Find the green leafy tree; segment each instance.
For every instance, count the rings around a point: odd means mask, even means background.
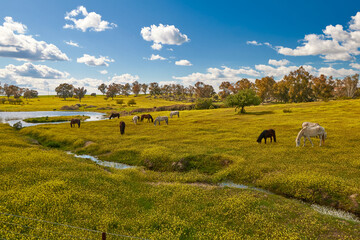
[[[35,98],[38,97],[38,92],[35,90],[26,89],[23,96],[25,96],[23,97],[27,99],[31,98]]]
[[[67,98],[72,97],[74,93],[74,86],[72,84],[64,83],[62,84],[61,84],[57,87],[55,89],[56,92],[59,97],[64,98],[65,101],[66,99]]]
[[[145,84],[141,84],[141,88],[142,92],[146,95],[148,89],[148,85],[144,83]]]
[[[138,96],[138,95],[140,92],[141,88],[141,84],[140,84],[136,81],[132,83],[132,92],[136,95],[134,96]]]
[[[258,105],[261,103],[261,99],[257,96],[254,90],[250,89],[246,89],[238,91],[238,93],[230,95],[226,98],[226,104],[231,107],[235,107],[235,111],[237,111],[239,108],[240,109],[240,113],[245,113],[245,107],[248,106],[254,105]]]

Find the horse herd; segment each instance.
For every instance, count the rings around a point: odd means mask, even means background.
[[[308,139],[312,145],[313,146],[314,146],[312,141],[310,137],[319,137],[320,141],[320,146],[325,143],[325,139],[327,138],[327,134],[324,128],[317,123],[305,122],[302,123],[302,128],[298,134],[295,141],[296,143],[296,147],[300,146],[301,139],[302,137],[304,138],[304,142],[303,146],[305,146],[306,139]],[[266,145],[266,138],[270,138],[271,143],[273,138],[276,143],[276,139],[275,130],[271,129],[268,130],[264,130],[259,136],[257,140],[258,143],[261,143],[262,139],[264,139]]]
[[[296,143],[296,147],[300,146],[301,138],[304,137],[304,142],[303,146],[304,146],[307,138],[314,147],[313,142],[312,142],[310,137],[320,137],[320,146],[325,143],[325,139],[327,138],[327,134],[324,128],[317,123],[303,122],[302,124],[302,128],[298,134],[295,141]],[[140,117],[136,115],[132,118],[133,123],[136,125],[138,121],[144,122],[142,121],[147,118],[147,122],[153,122],[156,127],[157,122],[160,126],[160,122],[163,121],[168,125],[168,116],[160,116],[154,119],[150,114],[144,114]],[[271,143],[273,139],[276,143],[276,135],[274,129],[270,129],[268,130],[264,130],[259,136],[257,140],[258,143],[261,143],[263,138],[266,145],[267,138],[270,138]],[[125,134],[125,121],[120,121],[119,126],[121,135]],[[70,122],[71,129],[76,123],[80,128],[80,119],[72,119]],[[108,119],[116,118],[120,118],[120,113],[112,113]],[[171,111],[170,114],[170,119],[174,116],[179,116],[179,111]]]
[[[155,122],[153,118],[150,114],[144,114],[140,116],[142,117],[137,116],[137,115],[132,118],[133,123],[136,125],[139,120],[142,122],[145,119],[147,119],[147,122],[153,122],[156,127],[156,124],[160,125],[160,122],[163,121],[168,125],[168,117],[166,116],[160,116],[155,119]],[[74,125],[75,128],[75,124],[78,124],[78,129],[80,126],[80,119],[72,119],[70,122],[71,129]],[[120,121],[119,125],[121,134],[122,136],[125,132],[125,123],[124,121]],[[109,120],[113,118],[120,118],[120,113],[112,113],[109,118]],[[172,118],[174,116],[178,116],[179,118],[179,111],[174,111],[170,112],[170,118]]]

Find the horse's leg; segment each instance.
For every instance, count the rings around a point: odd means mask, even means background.
[[[308,138],[312,145],[312,148],[314,146],[312,141],[310,137],[308,135],[307,139]]]
[[[266,137],[264,137],[265,143],[266,145]]]
[[[304,142],[303,146],[305,146],[306,138],[304,135]]]

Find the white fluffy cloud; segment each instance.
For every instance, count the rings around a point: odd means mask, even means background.
[[[180,61],[176,61],[175,64],[181,66],[192,66],[191,62],[187,60],[178,60]]]
[[[254,45],[258,46],[262,45],[262,43],[258,43],[258,42],[254,40],[252,41],[247,41],[246,43],[249,45]]]
[[[276,66],[284,66],[289,64],[289,61],[285,59],[279,60],[269,59],[268,64]]]
[[[292,71],[298,70],[299,66],[281,66],[275,67],[267,65],[261,64],[258,65],[255,65],[255,69],[259,71],[260,71],[263,76],[273,76],[278,79],[283,77],[283,76],[288,74]],[[307,65],[302,67],[306,68],[304,69],[310,72],[313,72],[314,68],[311,66]]]
[[[348,30],[344,30],[342,25],[329,25],[323,30],[323,34],[309,34],[305,36],[303,42],[304,42],[302,46],[299,46],[294,49],[286,47],[280,46],[276,47],[278,53],[285,55],[294,56],[313,56],[318,55],[327,61],[334,61],[338,60],[343,61],[348,61],[354,59],[354,56],[360,55],[360,51],[358,49],[360,46],[360,12],[358,12],[356,16],[352,16]]]
[[[66,44],[72,46],[76,47],[80,47],[78,43],[74,42],[71,40],[69,41],[65,41]]]
[[[149,41],[153,41],[154,43],[152,46],[152,48],[157,50],[161,49],[162,44],[173,45],[180,45],[186,42],[190,41],[190,40],[187,36],[187,35],[181,33],[180,30],[173,25],[167,25],[159,24],[159,26],[153,25],[149,27],[143,27],[141,30],[141,34],[144,40]]]
[[[165,58],[159,55],[155,55],[153,53],[150,58],[147,59],[152,61],[156,60],[165,60],[168,58]]]
[[[152,49],[157,50],[161,50],[162,49],[162,45],[158,43],[154,43],[151,47]]]
[[[360,69],[360,64],[356,63],[351,63],[350,66],[357,69]]]
[[[22,65],[16,66],[11,64],[6,66],[5,69],[0,69],[0,76],[7,76],[5,75],[12,76],[19,76],[36,78],[49,79],[58,79],[67,77],[69,74],[49,67],[45,65],[35,65],[29,62],[27,62]]]
[[[24,24],[18,22],[14,22],[11,17],[4,17],[5,22],[0,27],[0,56],[26,60],[41,60],[64,61],[68,61],[69,59],[66,54],[60,51],[55,45],[47,43],[43,41],[39,41],[35,39],[30,35],[25,35],[27,28]]]
[[[91,31],[95,31],[97,32],[104,31],[107,29],[111,29],[118,26],[114,23],[109,23],[108,21],[102,20],[101,21],[102,16],[101,15],[94,12],[90,12],[89,14],[84,6],[79,6],[78,8],[66,13],[65,18],[65,20],[68,20],[73,22],[73,24],[67,24],[62,28],[71,29],[78,29],[84,32],[85,32],[89,29]],[[81,18],[76,18],[76,17],[80,17]]]
[[[127,73],[125,74],[124,74],[117,76],[112,77],[111,81],[112,80],[114,82],[123,84],[128,83],[132,83],[139,80],[140,79],[138,75],[133,76],[133,75]]]
[[[100,72],[100,73],[104,75],[108,73],[108,71],[107,70],[103,70],[98,72]]]
[[[87,55],[89,54],[84,54],[81,58],[77,58],[77,62],[80,63],[84,63],[89,66],[109,66],[109,64],[107,63],[114,62],[114,60],[107,57],[101,56],[98,58],[94,57],[96,56]]]

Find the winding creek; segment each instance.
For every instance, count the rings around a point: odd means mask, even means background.
[[[28,112],[0,112],[0,123],[7,123],[11,126],[20,121],[21,122],[23,127],[27,127],[32,126],[43,124],[52,124],[65,123],[63,122],[41,123],[29,123],[22,121],[27,118],[50,117],[66,116],[70,116],[81,115],[88,116],[91,118],[84,120],[87,121],[96,121],[104,119],[104,114],[102,113],[97,112],[75,111],[30,111]]]
[[[84,121],[98,121],[104,119],[104,114],[97,112],[89,112],[67,111],[35,111],[31,112],[0,112],[0,123],[6,123],[12,126],[17,122],[21,121],[23,127],[27,127],[42,124],[56,124],[64,122],[40,123],[29,123],[22,121],[27,118],[46,117],[68,116],[81,115],[89,116],[90,118]],[[356,222],[360,222],[360,219],[355,216],[354,214],[344,211],[329,207],[317,205],[318,204],[309,204],[295,199],[291,199],[306,205],[310,205],[314,210],[322,214],[328,215],[339,218],[347,220]],[[77,158],[89,159],[98,165],[122,170],[127,169],[136,168],[136,166],[133,166],[115,162],[102,161],[95,157],[90,155],[78,155],[71,152],[65,152],[68,154],[72,155]],[[247,189],[264,193],[271,194],[275,194],[271,192],[260,188],[254,187],[249,186],[241,184],[236,184],[232,182],[223,182],[216,185],[219,187],[225,187],[243,189]]]
[[[355,216],[354,214],[344,211],[329,207],[323,206],[316,204],[311,204],[301,201],[302,200],[290,199],[303,204],[309,206],[316,211],[322,214],[331,216],[350,221],[356,222],[360,223],[360,219]],[[97,164],[102,166],[115,168],[120,170],[125,169],[135,168],[137,167],[120,163],[104,161],[100,160],[94,156],[88,155],[78,155],[71,152],[65,152],[74,156],[74,157],[88,159],[96,163]],[[249,186],[241,184],[236,184],[232,182],[222,182],[216,185],[217,186],[222,188],[225,187],[241,189],[247,189],[264,193],[276,195],[276,194],[264,189]]]

